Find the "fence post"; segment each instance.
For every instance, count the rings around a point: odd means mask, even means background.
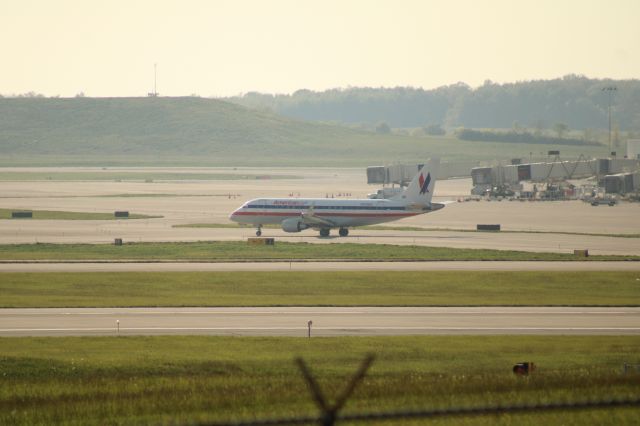
[[[302,358],[295,358],[297,363],[313,397],[316,404],[321,412],[321,424],[324,426],[331,426],[335,425],[338,413],[342,408],[357,386],[364,378],[368,369],[374,360],[374,356],[369,353],[365,358],[356,372],[351,378],[342,392],[336,399],[334,404],[330,405],[324,395],[320,387]]]

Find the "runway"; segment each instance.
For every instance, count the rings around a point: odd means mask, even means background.
[[[0,309],[0,336],[82,336],[91,335],[106,336],[129,335],[189,335],[193,334],[212,335],[285,336],[307,337],[309,320],[312,336],[337,336],[459,334],[631,335],[640,335],[640,308],[520,307],[476,307],[472,308],[450,307],[355,307],[329,308],[317,307],[261,308],[93,308],[71,309]]]
[[[200,271],[205,272],[228,271],[363,271],[371,270],[390,271],[472,271],[476,270],[493,271],[640,271],[640,262],[630,261],[418,261],[396,262],[305,261],[245,262],[143,262],[134,261],[128,262],[38,262],[0,263],[0,272],[151,272],[183,272]]]

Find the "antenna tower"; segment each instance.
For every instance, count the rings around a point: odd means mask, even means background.
[[[154,83],[153,92],[148,93],[148,96],[151,97],[156,97],[158,96],[157,87],[157,63],[154,63]]]

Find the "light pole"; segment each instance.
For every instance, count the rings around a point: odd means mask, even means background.
[[[617,86],[608,86],[603,88],[602,87],[602,91],[606,91],[608,94],[608,131],[609,151],[609,155],[611,155],[612,149],[612,139],[611,135],[612,129],[612,118],[611,109],[613,92],[617,91]]]

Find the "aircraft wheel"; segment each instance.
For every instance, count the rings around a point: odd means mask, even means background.
[[[348,228],[340,228],[339,230],[339,234],[341,237],[345,237],[348,236],[349,232]]]
[[[328,237],[330,234],[330,229],[328,228],[321,228],[320,231],[320,236],[323,237]]]
[[[256,236],[259,237],[262,235],[261,229],[257,229],[256,232]]]

